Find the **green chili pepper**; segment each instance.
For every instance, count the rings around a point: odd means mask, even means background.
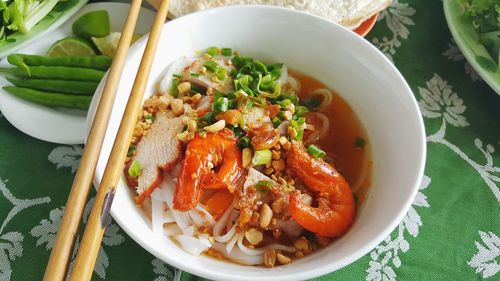
[[[68,95],[59,93],[52,93],[39,91],[26,88],[22,88],[13,86],[7,86],[2,88],[13,95],[18,97],[35,103],[52,107],[64,107],[84,109],[88,109],[92,98],[91,96],[72,95]]]
[[[0,68],[0,72],[6,73],[25,78],[55,79],[68,80],[86,81],[90,81],[99,82],[103,77],[105,73],[104,71],[86,68],[71,67],[59,66],[34,66],[29,68],[29,72],[22,68],[6,68],[4,67]]]
[[[8,81],[18,87],[28,88],[30,89],[51,92],[55,92],[69,94],[81,95],[85,95],[92,96],[97,88],[98,84],[97,82],[77,81],[56,80],[48,79],[15,79],[7,77],[6,78]]]

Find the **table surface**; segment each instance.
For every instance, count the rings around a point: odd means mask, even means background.
[[[396,0],[388,10],[382,12],[376,26],[366,38],[391,59],[407,80],[419,103],[426,126],[428,151],[424,180],[410,210],[395,230],[378,246],[358,261],[336,272],[321,277],[316,280],[500,280],[500,97],[483,82],[465,60],[451,36],[444,17],[441,1]],[[83,149],[81,145],[59,145],[40,141],[17,131],[0,113],[0,280],[40,280],[51,251],[69,190]],[[199,280],[200,278],[174,268],[153,257],[125,234],[115,222],[107,228],[94,272],[93,280]],[[84,223],[88,215],[94,192],[85,211]]]

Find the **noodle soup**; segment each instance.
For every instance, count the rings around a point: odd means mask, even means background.
[[[364,197],[369,184],[371,169],[368,140],[361,125],[348,105],[335,93],[313,78],[288,69],[283,63],[265,63],[225,48],[212,47],[194,58],[181,58],[170,65],[163,79],[158,82],[158,93],[145,101],[142,113],[135,129],[124,172],[129,186],[137,193],[136,201],[151,217],[153,232],[169,237],[188,253],[195,255],[203,254],[247,265],[262,265],[268,267],[288,264],[295,259],[308,255],[346,233],[355,219],[357,206]]]

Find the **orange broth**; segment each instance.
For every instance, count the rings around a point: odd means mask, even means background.
[[[328,110],[318,110],[327,116],[330,122],[330,129],[327,134],[316,142],[316,145],[327,153],[327,158],[333,159],[333,165],[346,179],[358,199],[358,203],[363,202],[370,186],[372,167],[371,154],[367,135],[362,125],[349,105],[335,92],[319,81],[309,76],[292,70],[289,74],[300,82],[301,88],[298,94],[301,99],[313,98],[312,92],[318,89],[329,89],[333,94],[333,100],[331,106]],[[356,146],[356,141],[359,137],[364,140],[364,146],[360,147]]]

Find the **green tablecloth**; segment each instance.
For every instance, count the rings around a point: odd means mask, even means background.
[[[441,1],[407,0],[393,3],[392,7],[382,13],[376,26],[367,38],[393,61],[409,83],[420,105],[427,130],[428,153],[424,179],[414,203],[402,222],[382,243],[358,261],[336,272],[322,277],[317,280],[500,280],[500,134],[500,96],[496,94],[480,79],[461,54],[450,34],[444,18]],[[13,127],[0,114],[0,280],[41,280],[50,253],[66,200],[82,150],[82,145],[67,146],[43,142],[27,136]],[[107,229],[92,280],[198,280],[199,278],[171,267],[146,252],[113,223]],[[90,199],[84,221],[87,216],[92,199]]]

